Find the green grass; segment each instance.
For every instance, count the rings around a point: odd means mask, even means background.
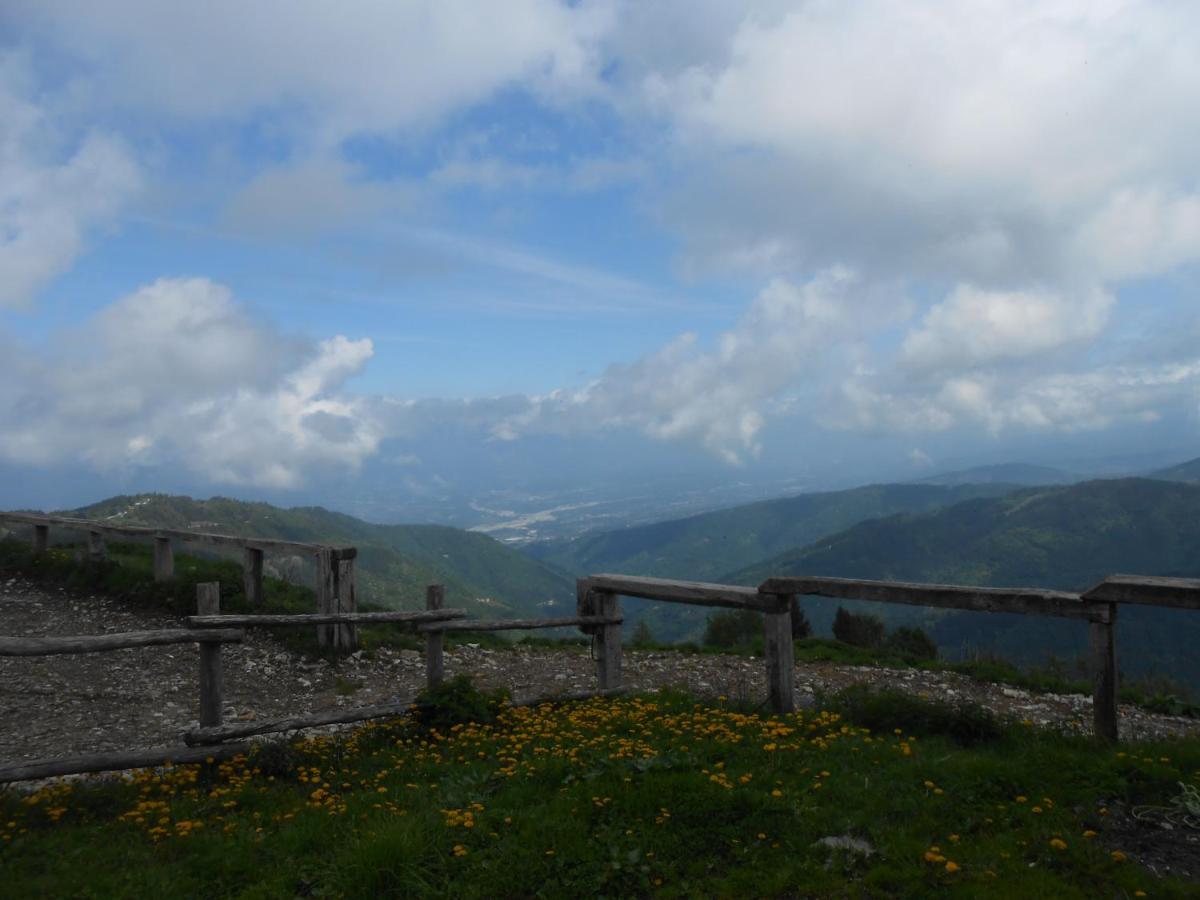
[[[1181,741],[1103,749],[1091,742],[1020,727],[1000,727],[967,748],[946,731],[959,727],[947,710],[922,711],[908,699],[888,717],[890,698],[845,706],[849,719],[832,712],[761,718],[674,694],[521,709],[488,703],[489,724],[425,726],[409,719],[378,723],[345,735],[272,745],[248,760],[138,775],[127,782],[0,794],[0,896],[452,896],[456,897],[597,896],[1118,896],[1195,896],[1195,886],[1113,858],[1123,835],[1107,823],[1116,804],[1166,804],[1179,792],[1178,782],[1200,785],[1200,741]],[[866,841],[875,851],[867,860],[816,843],[839,835]],[[859,716],[920,725],[925,734],[860,727]]]

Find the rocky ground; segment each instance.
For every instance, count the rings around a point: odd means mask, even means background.
[[[181,733],[196,724],[198,652],[191,644],[72,656],[0,658],[0,762],[176,744]],[[424,666],[420,652],[383,649],[371,656],[360,653],[336,664],[302,658],[286,650],[263,631],[251,631],[244,645],[224,645],[226,720],[269,719],[324,709],[410,699],[424,686]],[[1090,728],[1090,697],[1034,694],[1006,686],[979,683],[959,674],[821,664],[797,666],[796,683],[801,703],[811,703],[813,695],[861,682],[907,690],[922,696],[975,701],[1003,715],[1037,724],[1087,732]],[[40,587],[18,578],[0,582],[0,633],[10,636],[93,634],[180,626],[175,616],[130,608],[114,600]],[[515,700],[594,688],[594,667],[586,650],[490,649],[469,645],[446,651],[447,675],[471,674],[481,686],[509,688]],[[765,696],[763,660],[745,657],[626,651],[624,663],[625,682],[636,691],[675,686],[703,695],[754,701]],[[1120,727],[1123,738],[1200,734],[1200,721],[1155,715],[1122,706]]]

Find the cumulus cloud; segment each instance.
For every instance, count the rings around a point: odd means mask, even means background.
[[[380,435],[363,400],[342,391],[345,380],[360,371],[372,355],[371,341],[334,337],[313,347],[281,335],[250,318],[226,288],[202,278],[160,280],[104,308],[79,334],[59,335],[51,352],[35,356],[16,352],[15,377],[0,388],[0,416],[7,424],[0,436],[0,459],[32,466],[79,460],[105,471],[140,465],[179,465],[212,481],[273,487],[295,487],[314,466],[354,467],[376,451]]]
[[[870,1],[844,4],[806,4],[752,9],[731,29],[725,12],[682,33],[681,41],[702,30],[689,66],[645,64],[640,73],[641,96],[677,134],[676,162],[694,172],[663,198],[663,219],[685,237],[690,261],[768,271],[846,261],[860,268],[973,281],[990,288],[1097,271],[1121,278],[1200,258],[1195,232],[1194,160],[1200,153],[1200,131],[1179,127],[1200,104],[1200,58],[1194,52],[1200,8],[1179,3],[1014,0],[981,4]]]
[[[321,3],[275,0],[248,6],[229,0],[179,7],[143,0],[119,0],[101,5],[44,0],[12,0],[27,28],[91,64],[101,98],[115,98],[121,105],[186,120],[268,115],[294,133],[303,132],[316,144],[329,146],[355,133],[385,134],[432,125],[449,112],[483,100],[505,87],[524,81],[551,95],[560,90],[587,90],[597,65],[595,43],[609,26],[608,12],[593,4],[570,6],[549,0],[516,0],[502,4],[480,4],[462,0],[425,0],[402,3],[368,0],[348,8]]]
[[[1090,341],[1102,331],[1114,301],[1110,294],[1096,288],[1073,297],[1042,290],[1016,291],[985,291],[971,285],[959,285],[945,300],[935,305],[926,313],[920,326],[906,335],[900,359],[910,368],[920,370],[959,369],[1044,354],[1069,344]]]
[[[889,432],[937,432],[959,427],[981,427],[994,435],[1009,429],[1064,432],[1096,430],[1118,424],[1156,421],[1164,411],[1182,408],[1195,410],[1200,391],[1200,360],[1156,365],[1130,366],[1101,366],[1089,371],[1010,374],[979,372],[919,385],[894,385],[881,378],[850,377],[839,387],[839,403],[828,410],[822,419],[828,427]]]
[[[816,369],[828,349],[856,335],[859,327],[856,313],[865,297],[852,302],[857,280],[850,271],[838,268],[825,271],[802,286],[778,279],[762,291],[734,327],[718,336],[711,348],[702,348],[695,334],[687,333],[634,363],[612,366],[601,376],[578,391],[561,390],[533,400],[528,408],[499,422],[492,431],[496,437],[510,440],[530,431],[587,430],[597,428],[632,428],[658,439],[696,440],[734,464],[760,452],[759,437],[769,405],[804,373]]]
[[[52,112],[35,102],[26,59],[12,52],[0,54],[0,273],[0,307],[27,307],[43,287],[69,267],[84,248],[90,231],[109,223],[137,191],[141,180],[139,168],[126,144],[114,135],[94,129],[73,136],[56,122]]]

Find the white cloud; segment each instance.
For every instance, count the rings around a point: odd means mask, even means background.
[[[1200,156],[1200,131],[1185,126],[1200,103],[1200,56],[1194,52],[1200,13],[1195,4],[1076,0],[969,3],[866,1],[842,4],[797,4],[785,11],[753,9],[732,29],[725,11],[683,33],[694,49],[687,66],[642,59],[640,94],[677,135],[674,164],[686,174],[664,198],[663,219],[687,239],[691,264],[743,267],[763,273],[846,261],[870,277],[881,272],[962,280],[1003,288],[1062,277],[1135,276],[1200,257],[1195,231],[1195,159]],[[1120,217],[1132,206],[1138,217],[1137,230]],[[1120,264],[1105,265],[1116,242]]]
[[[90,231],[109,223],[137,191],[141,181],[139,169],[126,145],[117,137],[94,129],[75,136],[64,133],[51,112],[34,101],[24,57],[14,53],[0,53],[0,273],[0,307],[27,307],[43,287],[69,267],[84,248]]]
[[[569,6],[548,0],[515,0],[501,4],[482,4],[461,0],[423,0],[401,3],[365,0],[348,7],[319,2],[270,0],[249,6],[228,0],[181,6],[142,0],[116,0],[103,4],[79,4],[62,0],[13,1],[26,27],[91,64],[100,100],[183,120],[235,119],[257,114],[269,116],[319,146],[329,146],[355,133],[383,134],[433,124],[452,111],[484,100],[506,86],[527,82],[550,95],[562,90],[588,90],[594,79],[596,40],[609,28],[606,10],[593,4]]]
[[[343,391],[345,380],[360,371],[372,354],[371,341],[335,337],[312,348],[250,319],[223,286],[198,278],[160,280],[104,308],[79,334],[58,337],[53,352],[36,357],[18,353],[15,378],[0,394],[0,418],[10,425],[0,434],[0,459],[32,466],[81,460],[103,471],[139,465],[178,465],[211,481],[274,487],[295,487],[315,466],[355,467],[376,451],[380,436],[363,400]]]
[[[902,363],[915,370],[961,369],[1044,354],[1069,344],[1090,341],[1102,331],[1114,302],[1111,295],[1096,288],[1071,297],[1048,291],[988,291],[966,284],[957,286],[948,298],[932,307],[926,314],[920,326],[905,337],[902,349]]]
[[[711,349],[701,349],[695,334],[685,333],[656,352],[628,365],[614,365],[581,391],[556,391],[533,401],[528,409],[502,419],[493,429],[495,437],[510,440],[531,431],[584,431],[599,428],[633,428],[657,439],[696,440],[732,463],[760,452],[759,438],[768,405],[801,375],[817,368],[827,351],[854,337],[860,326],[851,296],[857,287],[853,274],[843,269],[832,269],[799,287],[778,279],[763,290],[733,328],[719,335]]]
[[[1156,421],[1164,411],[1184,407],[1195,411],[1200,392],[1200,361],[1137,366],[1102,366],[1090,371],[1024,375],[985,373],[955,376],[935,383],[915,386],[890,384],[879,378],[850,377],[840,386],[839,403],[822,417],[826,426],[868,431],[933,432],[981,426],[994,435],[1009,430],[1072,432],[1103,429],[1117,424]]]

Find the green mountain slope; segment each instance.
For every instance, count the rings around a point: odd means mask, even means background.
[[[803,574],[1004,586],[1038,586],[1081,591],[1111,573],[1195,577],[1200,571],[1200,486],[1145,479],[1118,479],[1020,491],[1004,497],[972,500],[938,511],[865,522],[840,533],[729,574],[722,580],[753,585],[772,575]],[[871,605],[892,622],[919,620],[931,629],[943,648],[953,650],[967,644],[1029,661],[1053,654],[1070,657],[1084,651],[1085,629],[1073,623],[1029,617],[995,616]],[[1162,672],[1200,685],[1200,612],[1125,607],[1121,613],[1118,638],[1123,666],[1129,672]],[[815,626],[827,626],[836,602],[808,600]]]
[[[578,574],[605,572],[712,581],[725,573],[841,530],[864,520],[904,512],[918,512],[951,505],[973,497],[1002,495],[1017,488],[998,484],[946,486],[921,484],[882,484],[835,492],[814,493],[744,505],[685,518],[619,530],[587,534],[571,540],[532,544],[523,549],[532,556]]]
[[[920,480],[916,483],[954,486],[972,484],[992,484],[996,483],[1027,486],[1039,486],[1065,484],[1071,483],[1080,479],[1063,470],[1049,467],[1022,463],[999,464],[943,473]]]
[[[249,503],[223,498],[196,500],[186,497],[149,494],[115,497],[70,513],[81,517],[111,520],[118,523],[212,531],[241,535],[349,545],[359,548],[358,581],[361,598],[388,606],[410,608],[423,606],[425,585],[440,582],[446,586],[448,603],[492,616],[525,615],[550,608],[573,609],[574,584],[569,575],[528,557],[484,535],[443,526],[421,525],[377,525],[318,507],[284,509],[264,503]],[[267,564],[278,566],[287,561],[268,557]]]
[[[1200,457],[1174,466],[1155,471],[1146,477],[1155,479],[1200,484]]]

